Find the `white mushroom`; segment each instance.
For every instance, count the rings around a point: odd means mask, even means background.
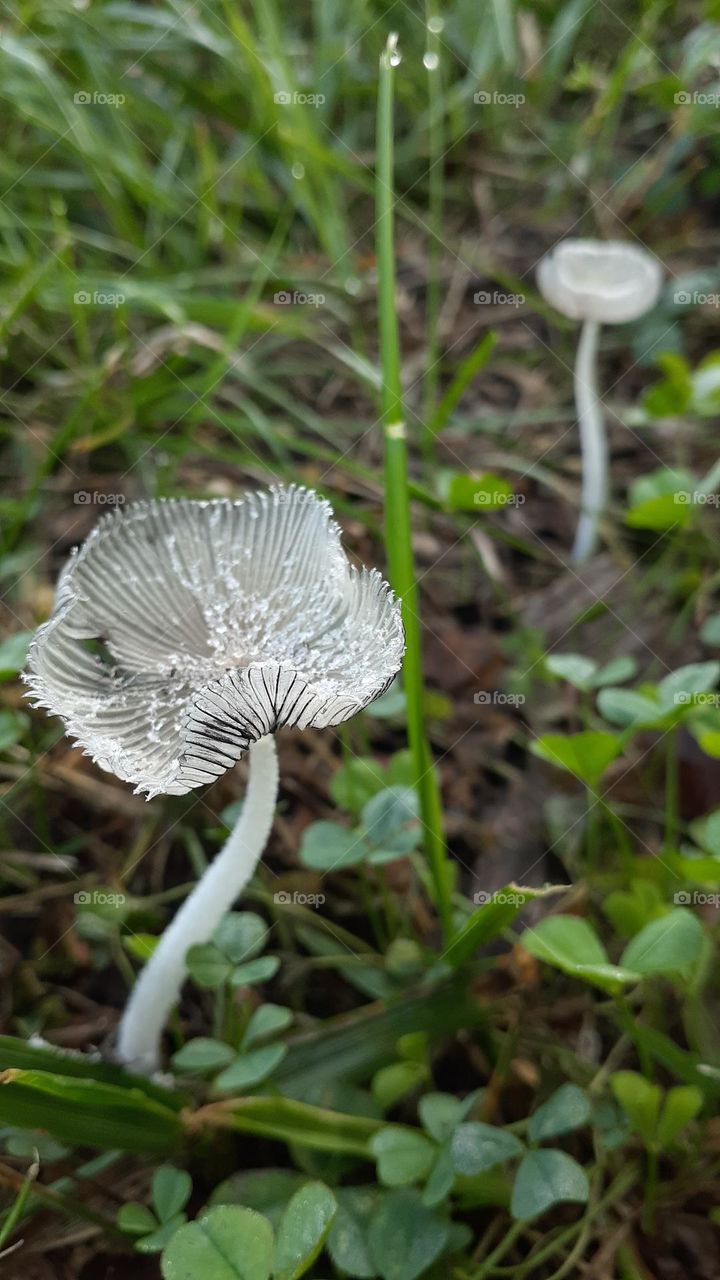
[[[596,549],[599,521],[607,503],[608,491],[607,443],[597,384],[597,350],[600,325],[624,323],[638,319],[656,304],[662,288],[662,267],[647,250],[624,242],[569,239],[560,243],[543,258],[537,270],[538,285],[544,298],[568,318],[583,321],[574,374],[583,467],[581,509],[572,556],[577,563],[585,559]]]
[[[61,573],[52,618],[37,631],[28,658],[30,697],[65,720],[67,731],[98,764],[150,796],[160,793],[182,794],[216,779],[250,750],[250,778],[241,816],[225,845],[166,930],[136,984],[119,1028],[118,1051],[122,1061],[149,1072],[158,1066],[162,1031],[185,977],[185,956],[190,946],[207,939],[252,875],[271,828],[279,777],[273,735],[281,726],[324,727],[348,719],[385,690],[400,667],[405,646],[399,604],[377,571],[350,567],[329,504],[311,491],[294,486],[249,494],[239,501],[164,500],[138,503],[104,516]]]

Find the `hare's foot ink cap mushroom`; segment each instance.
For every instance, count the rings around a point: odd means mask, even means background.
[[[120,1056],[149,1070],[157,1066],[161,1031],[184,977],[184,958],[189,945],[205,940],[251,876],[270,829],[277,785],[277,767],[272,736],[281,726],[324,727],[346,721],[384,691],[400,668],[405,645],[399,603],[377,570],[350,566],[328,503],[310,490],[292,486],[247,495],[239,501],[160,500],[137,503],[104,516],[61,572],[52,617],[37,632],[29,652],[27,681],[33,701],[64,720],[68,734],[101,766],[148,795],[181,794],[215,780],[250,749],[251,773],[247,798],[236,830],[169,926],[138,981],[120,1029]]]

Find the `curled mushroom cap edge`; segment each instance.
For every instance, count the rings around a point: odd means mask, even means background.
[[[181,794],[210,782],[231,767],[255,741],[285,725],[324,727],[348,719],[381,694],[399,670],[405,645],[399,603],[377,570],[350,566],[329,503],[300,486],[276,487],[231,500],[163,499],[137,503],[104,515],[61,573],[52,616],[35,634],[28,660],[29,697],[65,721],[67,731],[99,765],[148,794]]]

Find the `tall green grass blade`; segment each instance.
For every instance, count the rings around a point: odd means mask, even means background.
[[[401,602],[407,645],[404,668],[408,713],[408,731],[424,829],[424,841],[433,879],[436,904],[447,940],[452,934],[451,894],[452,876],[444,841],[439,785],[425,730],[421,636],[418,597],[411,540],[411,519],[408,483],[407,429],[402,398],[399,337],[395,296],[394,209],[394,149],[393,116],[394,68],[398,60],[395,36],[390,36],[380,59],[377,132],[376,236],[377,240],[379,324],[383,383],[381,401],[385,449],[386,533],[390,580]]]
[[[319,1087],[330,1086],[338,1081],[358,1083],[365,1081],[393,1056],[398,1040],[407,1035],[427,1035],[433,1044],[452,1037],[459,1031],[470,1029],[485,1039],[487,1021],[484,1011],[472,996],[467,974],[441,984],[435,989],[406,992],[387,1004],[376,1002],[353,1015],[325,1021],[317,1030],[302,1036],[290,1044],[288,1054],[274,1074],[274,1082],[285,1094],[298,1099],[314,1094]],[[485,1046],[489,1059],[493,1058],[493,1048],[487,1042]]]
[[[87,1056],[29,1043],[19,1038],[8,1036],[0,1036],[0,1072],[10,1069],[33,1072],[44,1072],[69,1078],[87,1080],[128,1090],[132,1089],[141,1090],[147,1097],[165,1107],[178,1111],[188,1104],[189,1098],[182,1092],[156,1084],[143,1075],[136,1075],[110,1063],[90,1060]]]
[[[517,44],[515,32],[515,14],[513,0],[492,0],[492,9],[497,32],[497,38],[501,56],[506,67],[513,69],[517,62]]]
[[[438,328],[441,298],[441,263],[444,196],[444,101],[442,87],[441,46],[440,33],[443,25],[433,0],[427,0],[426,9],[427,44],[424,59],[428,80],[428,223],[428,268],[426,302],[426,360],[423,415],[423,446],[426,453],[431,454],[435,435],[427,428],[435,412],[439,381],[439,339]]]
[[[0,1258],[1,1260],[3,1246],[19,1223],[30,1195],[30,1191],[39,1171],[39,1166],[36,1160],[29,1167],[21,1188],[16,1197],[0,1228]]]
[[[192,1125],[202,1128],[227,1128],[335,1154],[355,1155],[370,1159],[369,1141],[382,1125],[382,1121],[366,1117],[348,1115],[289,1099],[274,1097],[251,1096],[226,1100],[200,1109],[193,1117]]]
[[[167,1154],[178,1148],[182,1142],[183,1126],[178,1113],[152,1100],[139,1089],[130,1089],[44,1072],[12,1069],[0,1074],[0,1122],[30,1129],[43,1129],[61,1141],[77,1146],[91,1145],[103,1149],[117,1149],[142,1153]]]

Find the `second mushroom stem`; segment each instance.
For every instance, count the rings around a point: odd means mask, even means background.
[[[117,1047],[120,1060],[134,1069],[149,1073],[159,1069],[162,1034],[171,1010],[177,1001],[187,973],[185,958],[189,947],[208,940],[222,918],[251,878],[266,844],[273,821],[278,785],[278,766],[274,737],[266,736],[254,743],[249,752],[249,780],[241,814],[227,841],[166,929],[135,985],[120,1024]]]
[[[582,328],[576,358],[574,376],[575,395],[581,444],[582,470],[581,510],[571,557],[576,564],[593,554],[597,546],[599,523],[608,500],[608,468],[607,443],[602,408],[598,393],[597,360],[599,325],[596,321],[586,320]]]

